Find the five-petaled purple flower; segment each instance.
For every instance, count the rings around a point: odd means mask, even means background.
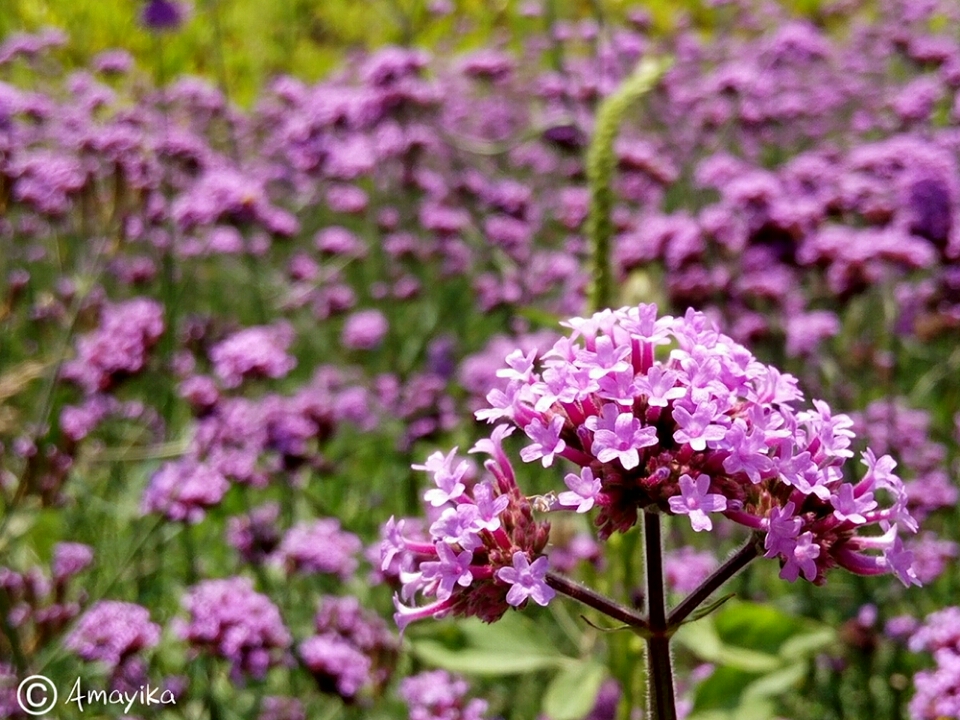
[[[715,422],[719,418],[717,405],[713,402],[702,402],[697,405],[692,414],[681,405],[674,406],[673,416],[678,425],[678,430],[673,434],[676,441],[682,443],[688,443],[694,451],[705,451],[708,442],[715,443],[723,440],[726,434],[726,428],[722,425]]]
[[[669,504],[671,511],[677,514],[685,514],[689,515],[694,531],[712,530],[712,522],[706,513],[711,512],[721,512],[727,509],[727,499],[722,495],[708,492],[710,485],[710,477],[704,474],[700,474],[695,481],[689,475],[685,474],[679,478],[679,484],[682,496],[669,498]]]
[[[559,437],[564,424],[563,418],[555,415],[546,426],[539,418],[534,418],[531,423],[525,426],[524,430],[534,443],[521,450],[521,457],[526,463],[537,459],[541,459],[543,467],[548,467],[552,465],[555,454],[561,453],[565,447],[565,441]]]
[[[555,591],[547,585],[545,579],[548,566],[547,557],[540,557],[530,564],[525,554],[519,551],[513,554],[513,567],[503,567],[497,573],[497,577],[501,580],[512,585],[506,599],[509,604],[515,607],[520,605],[528,598],[532,598],[538,605],[545,606],[555,597]]]
[[[601,462],[608,463],[615,459],[619,461],[625,470],[630,470],[638,466],[640,461],[638,450],[646,447],[650,447],[657,444],[656,428],[649,426],[641,426],[640,420],[634,416],[632,412],[622,412],[614,402],[604,405],[600,416],[590,418],[586,424],[587,428],[595,430],[592,447],[592,452]]]
[[[601,482],[599,478],[595,478],[590,467],[584,467],[579,475],[568,473],[563,480],[570,491],[560,493],[558,497],[559,504],[564,507],[575,508],[577,513],[586,513],[593,507],[601,491]]]
[[[429,457],[424,465],[413,465],[412,469],[423,470],[433,473],[436,487],[424,492],[424,499],[434,507],[440,507],[451,501],[455,501],[465,490],[465,486],[462,481],[466,474],[469,467],[467,461],[461,460],[454,468],[453,464],[456,457],[457,448],[455,447],[446,457],[438,451],[434,453]]]

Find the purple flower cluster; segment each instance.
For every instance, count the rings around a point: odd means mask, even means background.
[[[161,513],[171,520],[195,523],[203,519],[207,510],[219,504],[233,482],[260,487],[267,485],[273,476],[286,476],[296,469],[322,466],[320,443],[331,437],[341,422],[350,422],[369,428],[376,423],[367,392],[361,387],[349,383],[337,372],[329,368],[319,368],[312,380],[291,396],[268,394],[257,400],[222,397],[208,378],[194,375],[187,390],[194,389],[198,413],[186,454],[179,460],[165,464],[153,474],[140,503],[143,513]],[[338,565],[338,569],[323,572],[353,572]],[[302,544],[295,535],[288,542]],[[297,553],[311,552],[301,548]]]
[[[602,545],[584,528],[595,518],[601,541],[649,511],[674,515],[673,529],[724,533],[721,516],[762,536],[784,579],[822,582],[834,565],[865,575],[893,572],[907,585],[946,576],[960,552],[954,538],[904,535],[959,501],[940,406],[921,412],[890,396],[847,418],[820,401],[804,406],[796,379],[758,361],[783,355],[817,398],[875,398],[862,367],[897,385],[936,363],[950,343],[919,344],[960,327],[960,99],[960,45],[949,31],[958,15],[949,1],[880,0],[877,7],[824,3],[815,25],[772,3],[712,2],[709,34],[679,15],[676,32],[661,37],[639,11],[625,25],[559,20],[541,35],[538,2],[522,4],[523,41],[450,59],[394,46],[362,54],[318,83],[279,76],[243,110],[211,82],[186,76],[153,87],[126,51],[103,52],[87,67],[64,72],[63,33],[11,34],[0,42],[0,248],[7,280],[0,301],[12,374],[0,373],[0,491],[71,516],[81,513],[88,465],[125,454],[167,458],[174,442],[186,450],[152,474],[141,507],[176,523],[228,523],[227,542],[259,573],[331,574],[321,585],[356,576],[360,541],[331,518],[287,527],[273,503],[227,519],[240,495],[282,497],[304,518],[299,490],[322,475],[338,483],[367,459],[350,457],[348,422],[404,454],[465,433],[463,405],[496,427],[472,450],[493,456],[485,465],[438,452],[417,468],[431,475],[424,520],[390,519],[378,548],[374,578],[394,584],[398,625],[424,617],[473,616],[492,622],[511,607],[550,602],[560,572],[603,563]],[[397,645],[352,599],[325,599],[294,665],[280,612],[245,579],[203,581],[189,591],[183,635],[197,648],[231,660],[235,676],[310,671],[321,688],[354,703],[382,692]],[[582,313],[587,276],[585,152],[597,106],[644,57],[664,53],[676,62],[620,131],[610,198],[623,303],[662,298],[675,316],[691,305],[705,312],[663,318],[647,305],[569,322],[570,336],[531,330],[531,318]],[[23,647],[42,652],[65,633],[85,602],[74,580],[93,559],[84,545],[56,546],[51,571],[0,569],[0,593]],[[440,672],[403,690],[416,720],[480,716],[482,702],[466,702],[462,682]],[[526,499],[502,444],[512,430],[532,471],[564,465],[554,493]],[[11,399],[6,380],[46,356],[47,338],[70,337],[74,350],[52,384],[26,381]],[[956,695],[952,655],[917,679],[919,716],[956,711],[933,701]],[[675,592],[688,592],[716,563],[712,554],[685,548],[664,558],[666,581]],[[174,30],[188,20],[190,0],[137,0],[142,24],[154,31]],[[84,616],[88,653],[121,654],[114,681],[133,685],[146,671],[138,652],[102,644]],[[265,699],[262,718],[303,720],[305,700]],[[533,510],[568,511],[551,529]],[[322,354],[324,365],[310,380],[296,377]],[[148,615],[130,646],[153,636]],[[0,715],[18,712],[0,688]]]
[[[143,297],[103,308],[99,326],[95,331],[79,338],[76,344],[76,358],[66,363],[63,369],[64,377],[77,383],[88,393],[106,390],[121,377],[141,372],[146,364],[149,351],[164,332],[163,307],[155,301]]]
[[[357,556],[362,548],[361,540],[352,533],[342,530],[339,521],[335,518],[325,518],[296,525],[285,533],[275,553],[276,558],[291,572],[310,574],[315,573],[338,575],[342,581],[348,580],[356,571],[358,567]]]
[[[231,676],[236,680],[249,676],[260,679],[264,677],[268,669],[282,661],[291,642],[291,637],[276,607],[269,598],[255,591],[250,580],[241,576],[232,578],[205,580],[192,587],[182,599],[182,604],[188,615],[187,620],[177,619],[175,629],[179,636],[195,647],[227,660],[231,663]]]
[[[198,228],[215,226],[219,223],[238,225],[255,224],[273,233],[284,236],[294,235],[300,229],[296,218],[287,212],[271,204],[267,197],[262,179],[241,174],[238,170],[227,166],[215,166],[206,169],[175,202],[172,208],[173,218],[184,232],[195,232]]]
[[[935,662],[933,670],[920,671],[914,677],[915,693],[909,704],[910,720],[937,720],[960,717],[960,608],[949,607],[928,615],[923,624],[909,639],[909,648],[914,652],[927,652],[933,655]]]
[[[463,678],[452,675],[444,670],[422,672],[404,679],[401,684],[399,694],[409,707],[409,720],[483,720],[488,706],[486,701],[476,698],[467,700],[466,696],[469,690],[469,684]]]
[[[854,429],[865,437],[871,446],[879,452],[890,453],[906,470],[905,484],[909,497],[908,506],[912,514],[921,522],[938,509],[954,507],[960,499],[960,489],[954,484],[945,468],[947,456],[947,447],[931,437],[931,417],[928,411],[910,407],[902,398],[888,398],[870,403],[863,412],[853,416],[855,422]]]
[[[247,515],[231,517],[227,527],[227,540],[239,553],[244,562],[254,565],[260,565],[270,558],[281,542],[281,534],[277,525],[280,509],[279,503],[272,502],[252,509]]]
[[[0,661],[0,716],[14,720],[21,720],[31,717],[23,709],[17,698],[17,690],[20,680],[18,673],[12,665],[4,661]]]
[[[62,542],[54,545],[51,567],[53,582],[59,586],[63,586],[69,579],[85,570],[93,561],[93,550],[89,546],[80,543]]]
[[[38,566],[31,567],[21,573],[5,566],[0,566],[0,597],[8,610],[6,620],[25,642],[33,643],[38,647],[51,638],[58,636],[80,612],[81,603],[86,599],[86,591],[76,589],[71,582],[93,562],[93,551],[89,546],[78,543],[58,543],[54,545],[50,575]]]
[[[710,574],[717,567],[718,563],[714,554],[708,551],[699,551],[689,546],[684,546],[676,550],[665,553],[664,560],[664,572],[665,580],[670,590],[682,595],[686,595],[695,590]]]
[[[222,397],[217,393],[210,393],[211,404],[203,403],[198,409],[199,416],[192,430],[187,459],[208,465],[228,479],[247,485],[265,486],[274,474],[296,470],[302,467],[321,466],[323,461],[319,444],[329,439],[343,423],[351,423],[370,430],[378,423],[370,393],[343,373],[330,367],[320,367],[313,378],[291,395],[267,394],[258,399]]]
[[[258,377],[277,378],[284,377],[296,364],[296,360],[286,352],[294,338],[293,328],[288,324],[284,323],[270,327],[254,327],[245,329],[231,335],[211,348],[209,355],[215,372],[225,388],[236,388],[246,379]]]
[[[960,497],[960,491],[951,476],[948,463],[948,447],[933,437],[930,411],[910,407],[904,399],[892,397],[870,403],[863,412],[854,415],[855,428],[877,451],[890,453],[905,470],[904,485],[908,495],[908,509],[920,523],[937,511],[955,507]],[[934,581],[960,554],[960,546],[952,540],[942,539],[933,530],[928,530],[905,545],[914,556],[914,566],[918,579],[924,584]]]
[[[381,618],[363,609],[355,597],[323,597],[314,621],[315,635],[301,642],[298,649],[301,659],[313,675],[321,691],[338,695],[348,701],[352,701],[359,691],[366,686],[378,692],[389,681],[399,648],[397,640],[389,631]]]
[[[520,493],[512,466],[502,447],[503,440],[511,430],[502,425],[489,439],[482,440],[471,450],[492,456],[483,464],[489,474],[468,488],[465,481],[469,468],[468,461],[456,457],[456,448],[445,456],[439,452],[432,454],[423,465],[412,466],[432,474],[435,487],[424,493],[424,500],[436,517],[429,529],[429,541],[411,539],[404,534],[405,520],[390,519],[384,529],[385,537],[381,544],[381,569],[386,571],[396,557],[400,558],[402,592],[393,599],[398,612],[393,616],[401,630],[413,621],[430,617],[475,616],[488,623],[499,619],[509,607],[522,607],[530,597],[538,604],[546,605],[556,594],[545,582],[549,562],[543,552],[549,536],[549,524],[534,519],[530,502]],[[421,607],[403,605],[403,601],[410,601],[417,593],[435,601]]]
[[[301,701],[295,698],[290,697],[272,696],[263,697],[262,707],[257,720],[306,720],[307,716]]]
[[[396,418],[403,423],[404,431],[398,442],[399,450],[410,451],[415,443],[454,429],[460,420],[454,400],[448,390],[448,378],[438,373],[431,371],[410,376],[404,383],[394,375],[381,375],[376,378],[375,387],[384,415]]]
[[[365,310],[354,313],[347,318],[344,325],[341,339],[344,346],[353,350],[369,350],[378,347],[389,330],[389,324],[384,315],[379,310]]]
[[[144,514],[159,513],[173,521],[196,523],[204,518],[206,509],[218,505],[229,488],[229,483],[223,475],[207,465],[195,463],[188,460],[165,464],[153,474],[142,498],[141,509]]]
[[[766,557],[779,559],[782,578],[793,581],[801,576],[820,585],[827,570],[838,565],[862,576],[893,572],[906,586],[918,581],[898,531],[916,532],[917,525],[907,509],[907,495],[892,458],[863,452],[866,473],[858,482],[844,476],[844,464],[852,455],[852,420],[816,400],[811,409],[797,410],[792,406],[803,398],[794,378],[756,360],[748,350],[720,332],[703,314],[689,310],[684,317],[658,316],[655,305],[642,305],[564,322],[573,331],[544,354],[539,373],[532,353],[511,352],[501,373],[511,381],[506,391],[494,390],[488,395],[490,408],[476,412],[478,419],[494,422],[505,418],[523,430],[531,441],[521,452],[521,459],[548,467],[561,457],[581,467],[580,472],[566,474],[567,491],[546,500],[551,509],[571,509],[581,513],[598,508],[596,522],[603,537],[632,528],[640,511],[655,510],[688,517],[695,531],[712,529],[713,516],[721,514],[747,528],[765,533]],[[444,476],[440,492],[463,493]],[[499,424],[492,437],[501,439],[510,426]],[[882,535],[867,535],[861,530],[879,525]]]
[[[143,25],[153,31],[165,31],[178,29],[185,21],[189,14],[188,6],[179,0],[147,0],[142,9],[140,18]]]
[[[150,612],[142,606],[132,603],[108,600],[101,600],[87,610],[66,638],[65,646],[85,661],[103,663],[113,672],[134,655],[157,644],[160,638],[160,626],[150,621]]]

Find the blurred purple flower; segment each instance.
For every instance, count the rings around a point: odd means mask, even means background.
[[[389,325],[385,316],[378,310],[365,310],[354,313],[346,319],[341,336],[341,340],[344,346],[353,350],[373,350],[381,344],[389,329]]]
[[[90,608],[80,619],[65,641],[65,646],[84,660],[90,662],[103,662],[113,670],[132,654],[156,645],[160,638],[160,626],[150,621],[149,611],[144,607],[131,603],[103,599]]]
[[[237,682],[246,675],[261,679],[270,667],[280,662],[292,640],[277,608],[268,597],[254,591],[250,580],[241,576],[232,578],[205,580],[191,587],[182,599],[182,604],[188,615],[186,620],[178,618],[173,625],[178,635],[192,645],[209,651],[232,662],[231,677]]]
[[[357,536],[341,529],[339,521],[334,518],[325,518],[309,522],[303,522],[290,529],[284,536],[276,552],[277,560],[286,565],[290,572],[335,574],[345,581],[351,577],[358,567],[357,556],[363,545]]]
[[[190,13],[189,7],[181,0],[147,0],[141,11],[140,19],[142,24],[150,30],[163,31],[176,30],[186,21]]]

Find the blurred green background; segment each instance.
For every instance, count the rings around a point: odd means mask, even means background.
[[[552,20],[593,18],[611,26],[640,11],[649,17],[654,32],[668,32],[681,12],[707,30],[721,8],[711,8],[701,0],[653,0],[641,3],[624,0],[440,0],[285,0],[267,3],[260,0],[193,0],[193,15],[183,29],[165,36],[159,41],[137,23],[142,2],[127,0],[1,0],[0,37],[19,30],[35,31],[48,25],[67,31],[71,42],[63,49],[66,61],[80,67],[101,50],[121,47],[130,51],[143,67],[155,66],[161,52],[165,76],[190,73],[219,77],[226,82],[232,99],[244,106],[250,103],[265,80],[275,74],[290,73],[309,81],[326,75],[349,50],[391,44],[426,46],[440,53],[457,52],[495,42],[516,46],[529,34],[540,31]],[[815,0],[799,0],[791,5],[801,12],[812,12],[819,3]]]

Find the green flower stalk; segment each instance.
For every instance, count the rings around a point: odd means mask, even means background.
[[[612,283],[610,263],[610,243],[614,230],[611,215],[614,201],[612,183],[617,161],[614,145],[621,124],[629,107],[653,88],[671,64],[670,60],[661,58],[648,58],[639,63],[635,70],[614,93],[603,100],[598,109],[594,134],[588,150],[586,168],[590,192],[590,202],[587,223],[587,231],[591,247],[592,278],[589,295],[590,307],[594,312],[611,306]]]

